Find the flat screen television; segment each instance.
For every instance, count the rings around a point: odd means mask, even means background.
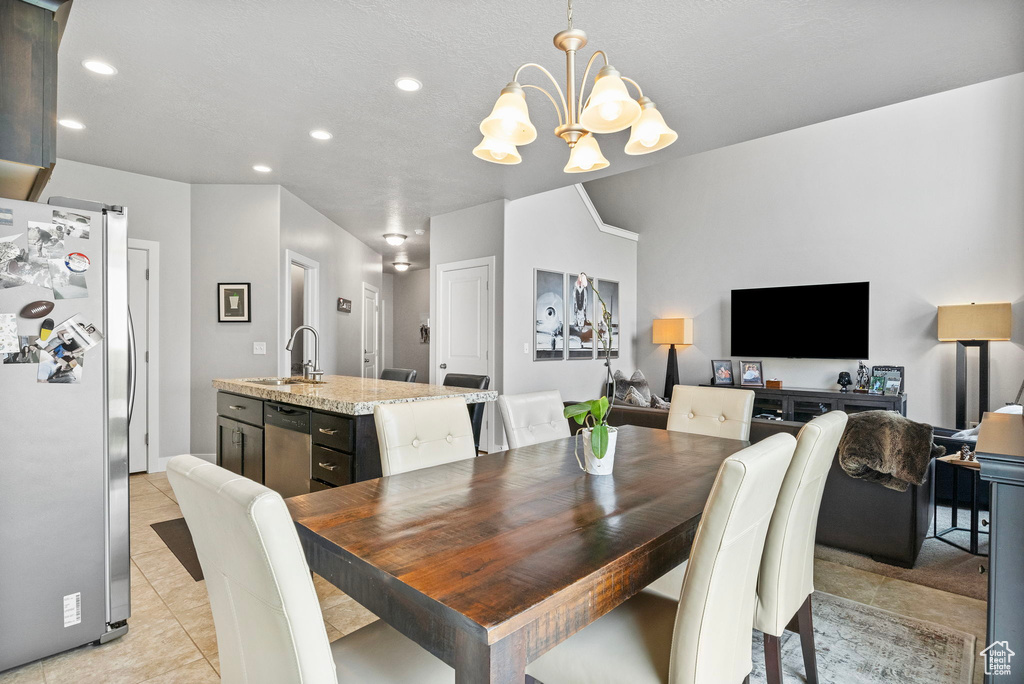
[[[865,359],[869,357],[869,282],[731,290],[731,356],[752,359],[763,357],[824,359]]]

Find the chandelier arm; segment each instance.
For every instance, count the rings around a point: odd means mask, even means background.
[[[583,97],[590,69],[595,59],[600,55],[604,60],[606,67],[609,63],[607,55],[603,50],[597,50],[590,58],[588,61],[581,84],[577,115],[577,119],[581,116],[584,105],[584,101]]]
[[[641,99],[644,97],[642,90],[638,83],[628,77],[622,76],[621,78],[623,81],[631,83],[637,90]]]
[[[559,126],[563,125],[563,119],[562,112],[559,108],[553,96],[546,90],[538,86],[530,84],[524,84],[520,87],[527,88],[533,88],[543,93],[550,101],[555,109],[559,122]]]
[[[525,63],[518,68],[514,74],[513,81],[518,82],[519,76],[522,70],[528,67],[535,67],[544,73],[554,86],[560,98],[566,119],[570,119],[568,107],[572,104],[568,103],[558,82],[546,68],[536,63]]]

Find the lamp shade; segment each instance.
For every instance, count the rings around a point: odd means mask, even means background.
[[[537,132],[530,120],[524,93],[521,87],[517,83],[513,82],[503,89],[489,116],[480,123],[480,131],[485,136],[514,145],[523,145],[533,142],[537,136]]]
[[[605,66],[598,72],[588,103],[580,115],[580,124],[593,133],[611,133],[623,130],[633,124],[641,115],[641,105],[630,96],[618,71],[609,66]]]
[[[676,141],[678,134],[668,127],[656,106],[650,99],[645,97],[640,100],[642,107],[642,111],[640,117],[632,126],[630,137],[625,147],[625,153],[631,155],[638,155],[650,153],[664,148]]]
[[[653,324],[653,343],[657,345],[691,345],[693,337],[693,318],[673,318],[671,319],[654,319]]]
[[[1010,303],[999,303],[940,306],[938,308],[938,341],[981,340],[1011,340],[1012,308]]]
[[[578,173],[598,170],[608,167],[610,163],[603,155],[593,134],[586,134],[578,140],[571,150],[568,162],[563,170],[567,173]]]
[[[474,156],[489,162],[501,164],[517,164],[521,163],[522,159],[515,145],[498,140],[488,136],[484,136],[483,140],[473,151]]]

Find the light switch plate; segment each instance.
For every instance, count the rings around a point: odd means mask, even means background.
[[[525,354],[529,354],[529,342],[524,342],[523,347],[523,353]]]
[[[253,342],[253,355],[266,355],[266,342]]]

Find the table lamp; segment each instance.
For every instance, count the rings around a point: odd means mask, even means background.
[[[653,343],[657,345],[670,345],[666,377],[666,381],[664,397],[670,400],[674,386],[679,383],[679,379],[676,352],[676,345],[691,345],[693,337],[693,322],[691,318],[673,318],[671,319],[654,319],[653,324]]]
[[[979,347],[979,409],[981,416],[989,410],[989,341],[1011,340],[1012,310],[1010,303],[998,303],[980,304],[973,303],[965,305],[938,306],[938,340],[946,342],[956,342],[956,430],[967,429],[967,385],[966,348],[970,346]]]

